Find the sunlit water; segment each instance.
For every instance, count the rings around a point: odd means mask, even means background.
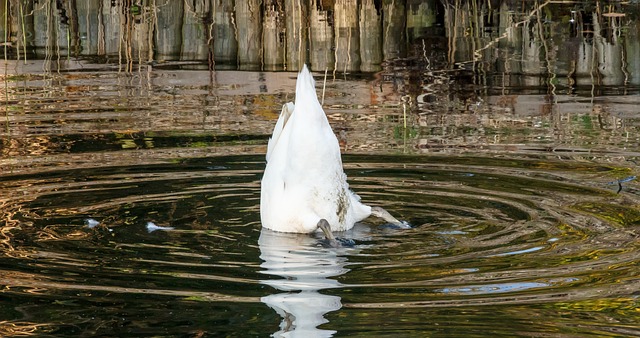
[[[630,2],[423,1],[393,2],[360,1],[358,7],[330,1],[306,8],[261,6],[228,6],[227,1],[171,1],[166,4],[92,1],[12,2],[0,35],[9,38],[1,64],[0,113],[0,336],[220,337],[272,336],[467,337],[565,337],[640,336],[640,200],[637,176],[640,162],[640,73],[637,4]],[[297,69],[306,54],[317,81],[318,93],[343,150],[345,169],[352,189],[368,204],[382,206],[414,227],[406,230],[393,229],[371,218],[339,236],[355,245],[330,249],[319,235],[276,234],[261,229],[259,211],[260,187],[267,141],[283,103],[293,100],[295,71],[239,71],[222,69]]]
[[[362,224],[340,236],[355,240],[354,248],[323,248],[318,236],[280,234],[260,229],[258,208],[262,155],[193,158],[152,165],[130,165],[46,171],[2,178],[3,204],[2,312],[4,333],[21,332],[96,335],[154,334],[161,335],[264,335],[277,332],[323,335],[483,335],[491,332],[507,335],[596,335],[637,334],[638,248],[637,224],[640,220],[635,192],[619,194],[590,180],[614,169],[608,166],[553,160],[513,160],[458,156],[346,156],[346,169],[353,187],[366,201],[383,206],[415,226],[409,230],[390,229],[372,222]]]
[[[453,125],[420,126],[414,116],[404,128],[402,103],[385,106],[357,105],[358,96],[337,97],[334,90],[325,105],[345,151],[345,167],[351,186],[368,203],[381,206],[415,226],[408,230],[390,229],[372,219],[339,236],[354,240],[354,247],[326,248],[318,235],[290,235],[261,230],[259,215],[259,183],[264,165],[264,150],[280,104],[292,98],[294,73],[217,72],[213,81],[209,72],[156,70],[152,73],[119,74],[94,70],[87,72],[37,73],[12,84],[12,99],[23,104],[9,108],[2,150],[2,241],[0,310],[2,335],[34,334],[69,335],[252,336],[293,333],[303,336],[424,336],[433,335],[456,336],[567,336],[638,335],[638,227],[640,215],[636,175],[638,154],[624,146],[605,151],[598,142],[635,145],[637,136],[617,137],[608,131],[585,133],[582,144],[540,138],[558,131],[551,126],[535,126],[545,116],[533,116],[525,136],[511,130],[458,133]],[[330,88],[368,88],[369,77],[331,80]],[[265,95],[249,80],[226,86],[224,78],[278,77],[279,81],[264,81]],[[474,116],[464,112],[452,115],[420,115],[428,119],[464,119]],[[580,124],[566,129],[581,134],[584,121]]]

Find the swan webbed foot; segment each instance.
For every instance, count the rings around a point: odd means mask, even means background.
[[[407,229],[411,228],[410,224],[404,221],[400,221],[394,217],[387,211],[381,207],[371,207],[371,213],[372,215],[382,219],[386,222],[392,224],[392,225],[402,229]]]

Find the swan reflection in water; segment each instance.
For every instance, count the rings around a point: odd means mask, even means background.
[[[264,274],[281,277],[263,280],[260,282],[283,292],[260,298],[263,302],[272,308],[283,318],[278,332],[274,333],[273,337],[331,337],[336,331],[318,329],[319,325],[328,322],[323,316],[328,313],[342,308],[341,297],[322,294],[319,290],[342,287],[340,283],[333,278],[344,274],[349,271],[345,266],[347,259],[344,255],[350,248],[325,248],[319,245],[319,240],[307,234],[284,233],[276,232],[263,228],[258,242],[261,253],[260,258],[264,261],[261,265]]]

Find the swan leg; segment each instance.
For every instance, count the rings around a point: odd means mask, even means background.
[[[371,214],[374,216],[381,218],[385,221],[394,225],[402,228],[406,228],[410,226],[405,222],[400,221],[394,217],[387,211],[384,209],[380,207],[371,207]]]

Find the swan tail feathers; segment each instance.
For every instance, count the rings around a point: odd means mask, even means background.
[[[315,81],[306,64],[304,64],[302,69],[298,75],[296,86],[296,104],[304,102],[306,106],[312,103],[316,104],[320,106],[317,96],[315,86]]]
[[[268,162],[273,150],[278,142],[283,130],[286,126],[288,121],[292,114],[295,106],[292,102],[290,102],[283,105],[282,109],[277,122],[275,126],[273,131],[272,136],[269,140],[267,148],[266,158],[267,162]]]

